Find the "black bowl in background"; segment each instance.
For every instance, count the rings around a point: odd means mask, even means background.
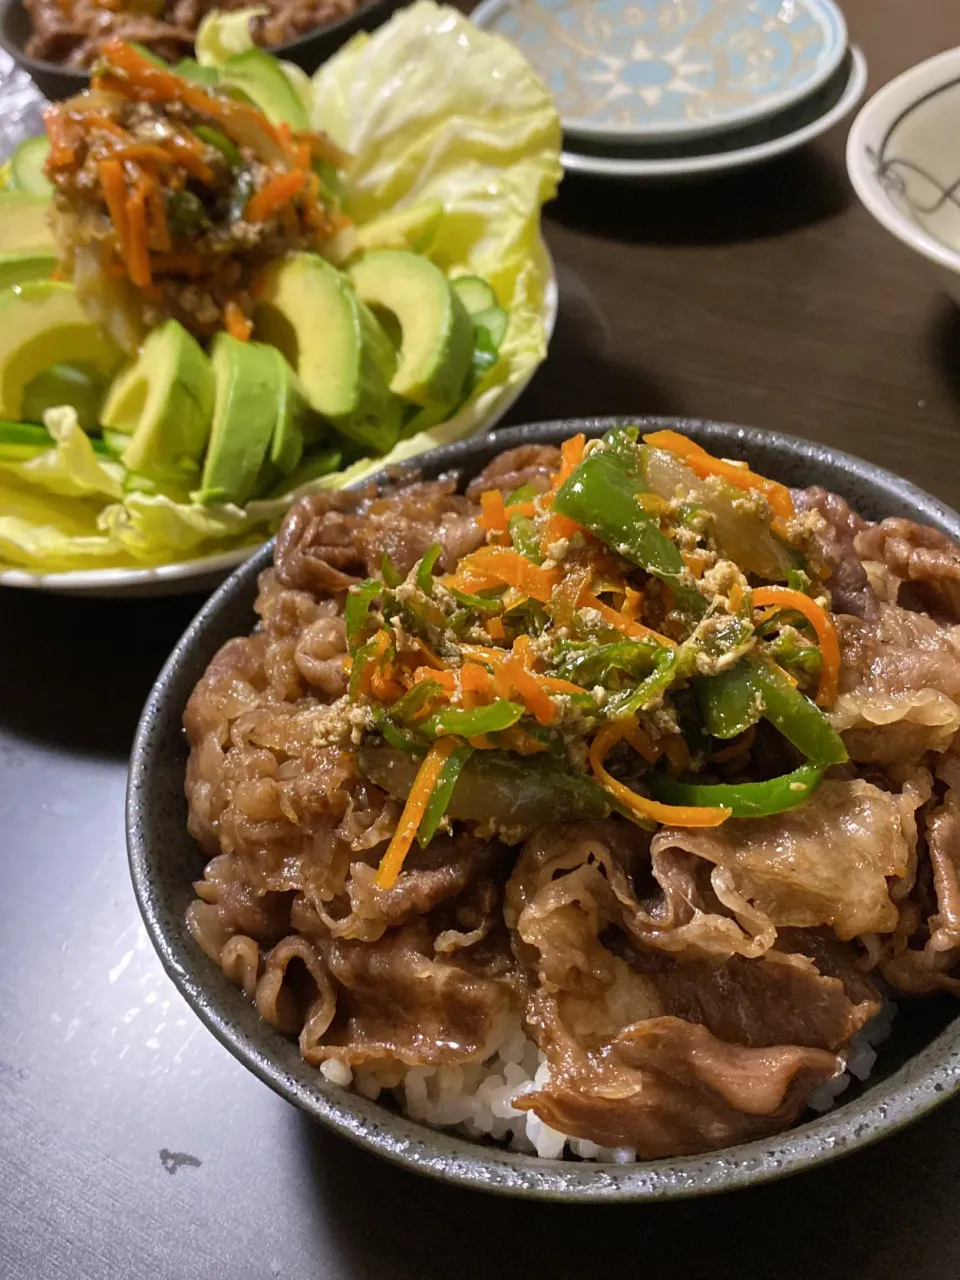
[[[89,86],[89,76],[85,71],[73,70],[58,64],[29,57],[23,50],[31,35],[31,20],[21,0],[0,0],[0,44],[20,68],[24,69],[47,99],[56,101],[71,97]],[[266,51],[279,58],[295,63],[308,73],[312,73],[358,31],[370,31],[380,25],[402,4],[404,0],[363,0],[356,11],[336,21]]]
[[[254,1006],[193,943],[182,920],[206,860],[188,833],[184,778],[187,753],[181,715],[190,693],[221,644],[252,629],[258,574],[273,561],[273,543],[261,547],[205,604],[168,659],[147,701],[134,741],[127,795],[127,842],[134,889],[148,932],[168,974],[200,1019],[245,1066],[282,1096],[345,1137],[402,1166],[450,1183],[514,1196],[575,1202],[655,1201],[730,1190],[812,1168],[891,1134],[960,1090],[960,1006],[948,996],[901,1002],[890,1040],[881,1047],[875,1071],[865,1086],[853,1085],[833,1110],[773,1136],[701,1155],[618,1165],[538,1159],[421,1125],[380,1104],[332,1084],[300,1058],[298,1046],[262,1021]],[[452,470],[464,484],[503,449],[530,443],[557,443],[580,430],[593,437],[614,426],[637,423],[647,430],[670,427],[684,432],[715,453],[749,462],[758,471],[793,486],[821,484],[845,496],[868,520],[894,515],[933,525],[960,542],[960,515],[884,469],[834,449],[783,434],[704,421],[636,417],[584,419],[535,424],[465,439],[418,456],[407,469],[429,479]]]

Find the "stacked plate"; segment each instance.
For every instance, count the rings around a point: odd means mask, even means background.
[[[553,90],[564,129],[563,165],[570,172],[617,179],[675,180],[739,169],[787,152],[814,138],[850,113],[863,95],[868,70],[861,50],[848,46],[845,19],[832,0],[484,0],[471,16],[477,25],[499,33],[518,45]]]

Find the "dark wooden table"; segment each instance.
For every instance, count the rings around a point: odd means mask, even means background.
[[[609,1276],[835,1278],[954,1280],[960,1271],[960,1099],[879,1147],[813,1174],[746,1193],[662,1207],[576,1210],[505,1202],[441,1187],[387,1166],[320,1130],[257,1082],[203,1029],[162,973],[138,918],[127,875],[122,824],[126,759],[139,709],[162,660],[200,602],[80,603],[5,591],[0,606],[0,1272],[4,1280],[220,1280],[325,1277],[388,1280]],[[660,191],[568,181],[546,223],[561,282],[561,314],[550,360],[512,416],[517,422],[580,413],[682,413],[776,428],[841,445],[898,471],[959,505],[960,319],[921,262],[884,233],[856,204],[843,172],[844,128],[821,142],[762,171],[719,184]],[[954,6],[942,0],[847,0],[851,33],[870,59],[872,88],[959,38]]]

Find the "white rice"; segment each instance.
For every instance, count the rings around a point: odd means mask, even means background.
[[[410,1068],[399,1082],[369,1070],[354,1070],[332,1059],[319,1068],[328,1081],[345,1087],[350,1086],[372,1100],[387,1090],[410,1118],[434,1127],[451,1129],[476,1138],[487,1136],[508,1146],[510,1150],[556,1160],[568,1153],[585,1160],[622,1164],[636,1161],[634,1147],[606,1147],[556,1131],[531,1112],[518,1111],[512,1104],[516,1098],[544,1085],[549,1079],[549,1068],[536,1043],[526,1036],[518,1018],[511,1023],[494,1053],[483,1062],[444,1068]],[[876,1047],[889,1036],[896,1006],[886,999],[880,1012],[851,1038],[849,1051],[841,1056],[843,1065],[835,1076],[812,1092],[807,1103],[817,1113],[829,1110],[854,1077],[864,1082],[876,1064]]]

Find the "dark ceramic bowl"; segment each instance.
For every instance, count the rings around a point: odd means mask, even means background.
[[[396,1163],[452,1183],[522,1197],[588,1202],[668,1199],[737,1188],[808,1169],[873,1142],[911,1122],[960,1088],[960,1027],[955,1004],[946,998],[902,1003],[869,1085],[845,1095],[843,1104],[780,1135],[706,1155],[617,1166],[586,1162],[546,1160],[512,1153],[422,1126],[380,1105],[331,1084],[301,1060],[296,1043],[277,1034],[192,942],[182,922],[205,861],[187,832],[183,785],[186,751],[180,720],[188,696],[215,652],[228,639],[251,630],[257,574],[272,561],[272,544],[263,548],[209,599],[168,659],[147,702],[134,743],[127,800],[127,833],[132,880],[145,923],[167,972],[204,1023],[235,1056],[278,1093],[342,1135]],[[650,429],[675,426],[720,455],[746,460],[759,471],[791,485],[821,484],[845,496],[866,517],[903,516],[936,526],[960,542],[960,517],[931,497],[883,469],[833,449],[776,433],[700,421],[606,418],[537,424],[466,440],[421,456],[416,465],[427,478],[455,469],[466,482],[502,449],[529,442],[557,442],[580,430],[594,436],[615,425],[638,421]]]
[[[70,69],[58,64],[29,57],[24,51],[31,34],[31,20],[21,0],[1,0],[0,5],[0,44],[19,66],[24,69],[44,95],[50,100],[62,100],[70,97],[88,87],[89,79],[87,72]],[[283,44],[267,49],[272,55],[295,63],[308,73],[312,73],[358,31],[371,31],[387,19],[403,0],[364,0],[353,13]]]

